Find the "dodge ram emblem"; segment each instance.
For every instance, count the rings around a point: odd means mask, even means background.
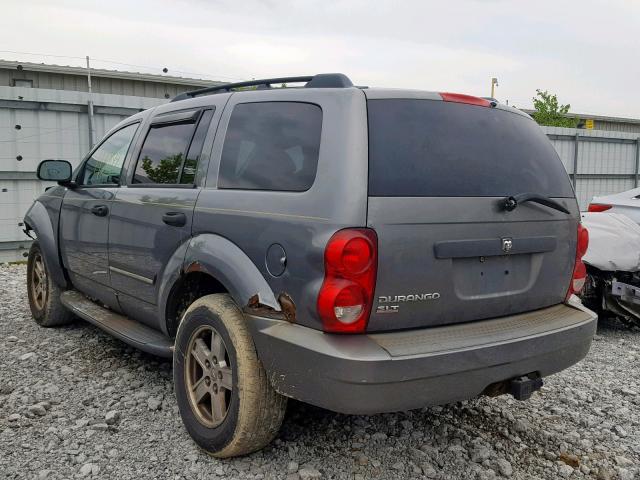
[[[507,254],[511,251],[513,246],[513,242],[512,238],[502,238],[502,249],[505,254]]]

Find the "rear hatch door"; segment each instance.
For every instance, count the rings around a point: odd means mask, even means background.
[[[368,225],[378,234],[378,270],[374,303],[368,327],[370,332],[443,325],[504,316],[561,303],[565,298],[574,266],[577,228],[579,213],[571,183],[557,154],[539,126],[526,115],[504,107],[481,106],[435,99],[405,98],[369,98],[368,103],[369,137],[369,178]],[[504,209],[504,198],[521,193],[534,193],[551,198],[569,210],[569,214],[535,203],[521,203],[512,212]]]

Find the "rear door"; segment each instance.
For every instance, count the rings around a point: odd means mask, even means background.
[[[501,107],[481,106],[435,99],[369,98],[368,103],[369,137],[369,184],[368,225],[377,231],[379,246],[379,256],[376,297],[369,324],[369,330],[388,330],[449,324],[502,316],[541,308],[562,302],[567,291],[575,259],[578,209],[570,181],[554,149],[537,124],[526,115]],[[534,203],[522,203],[510,212],[503,208],[505,197],[521,193],[537,193],[554,199],[569,210],[568,214]]]
[[[204,142],[215,111],[214,106],[156,115],[151,121],[140,148],[132,160],[127,184],[118,190],[111,209],[111,220],[109,230],[109,269],[113,288],[117,291],[120,306],[127,315],[155,326],[157,319],[156,308],[158,289],[165,267],[178,248],[187,242],[191,235],[193,211],[199,191],[198,185],[205,175],[201,169],[207,166],[201,157]]]

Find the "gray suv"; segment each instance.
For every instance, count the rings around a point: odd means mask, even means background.
[[[582,258],[588,243],[571,182],[550,142],[530,116],[492,100],[458,94],[356,87],[341,73],[223,85],[185,93],[166,104],[135,115],[115,126],[74,171],[66,160],[45,160],[38,166],[39,179],[59,182],[36,200],[25,217],[26,231],[35,238],[28,260],[28,293],[35,322],[46,327],[64,324],[79,316],[142,351],[173,358],[175,391],[183,423],[198,445],[217,457],[243,455],[267,445],[279,431],[288,397],[349,415],[415,409],[485,395],[509,394],[524,400],[542,385],[542,378],[573,365],[588,353],[597,318],[575,298],[586,276]]]

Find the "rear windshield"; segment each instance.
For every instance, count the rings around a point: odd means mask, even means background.
[[[567,174],[555,150],[537,124],[525,116],[497,109],[442,101],[406,99],[368,100],[369,144],[369,196],[505,196],[528,192],[554,197],[574,197],[573,190]]]

